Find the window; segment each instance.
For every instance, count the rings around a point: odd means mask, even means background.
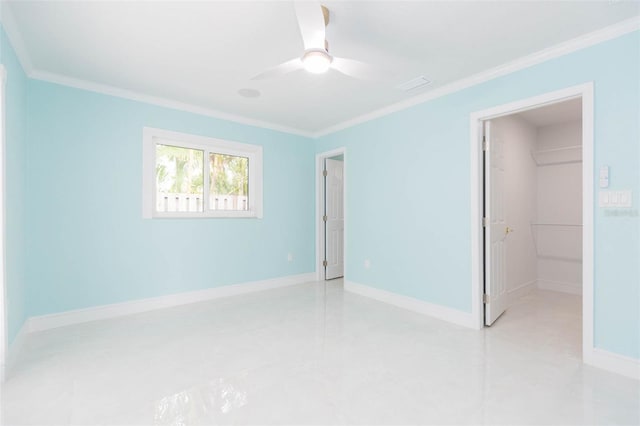
[[[170,217],[262,217],[262,150],[260,146],[174,132],[151,128],[144,128],[143,143],[143,218]]]

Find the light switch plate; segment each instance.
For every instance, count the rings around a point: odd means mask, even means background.
[[[616,190],[612,191],[608,190],[600,190],[599,193],[599,207],[617,208],[620,207],[632,207],[632,190]]]

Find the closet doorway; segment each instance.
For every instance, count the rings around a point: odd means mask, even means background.
[[[472,210],[474,241],[473,267],[474,271],[473,308],[478,327],[502,325],[528,314],[532,325],[542,321],[550,322],[554,317],[566,319],[573,314],[571,335],[575,337],[578,350],[582,339],[582,353],[589,353],[593,348],[593,130],[592,85],[584,85],[472,114],[473,143],[478,145],[472,152],[472,170],[473,184],[477,191]],[[537,306],[541,309],[537,312],[531,311]]]
[[[537,289],[581,295],[582,291],[582,102],[580,97],[562,102],[484,121],[485,159],[485,191],[484,214],[488,221],[485,227],[485,256],[490,263],[485,267],[485,293],[494,297],[485,306],[485,325],[491,325],[506,309],[520,298]]]

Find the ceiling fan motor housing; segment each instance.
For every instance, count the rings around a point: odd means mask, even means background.
[[[331,63],[333,58],[329,55],[327,51],[323,49],[308,49],[304,54],[301,59],[304,66],[307,71],[314,73],[322,73],[326,71],[329,67]]]

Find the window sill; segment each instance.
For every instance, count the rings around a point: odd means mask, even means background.
[[[186,219],[184,218],[195,219],[220,218],[234,218],[261,219],[263,215],[253,211],[212,211],[210,212],[176,212],[166,213],[158,212],[153,214],[151,218],[154,219]]]

